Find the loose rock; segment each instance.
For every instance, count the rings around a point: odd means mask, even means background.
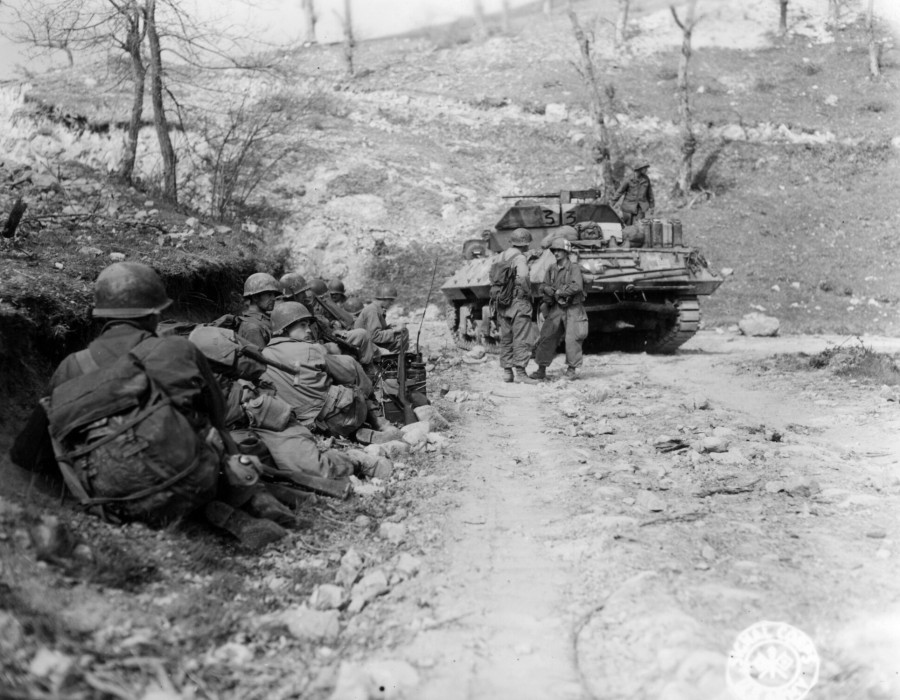
[[[335,610],[322,611],[310,609],[306,607],[300,607],[283,612],[280,617],[280,621],[285,625],[292,636],[298,639],[312,641],[332,642],[336,640],[340,632],[339,613]]]
[[[754,312],[746,315],[739,322],[739,328],[742,333],[747,336],[764,337],[773,337],[778,334],[780,327],[780,323],[778,319],[761,313]]]
[[[342,587],[331,584],[321,584],[315,588],[309,599],[309,604],[312,609],[321,611],[340,608],[346,601],[346,592]]]

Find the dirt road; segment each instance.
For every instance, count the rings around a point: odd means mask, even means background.
[[[873,389],[833,378],[827,371],[781,372],[764,359],[780,352],[818,352],[837,339],[804,337],[758,340],[708,332],[699,334],[677,356],[610,355],[588,358],[578,382],[559,380],[536,387],[500,383],[496,362],[462,366],[466,393],[452,392],[443,405],[461,415],[455,456],[434,475],[447,499],[422,506],[422,528],[441,530],[446,547],[425,552],[425,570],[404,597],[382,599],[380,614],[412,629],[407,642],[380,654],[403,659],[420,670],[416,698],[638,698],[700,700],[731,697],[725,683],[728,654],[739,632],[759,621],[783,621],[803,631],[813,640],[822,664],[812,698],[900,698],[900,593],[897,546],[900,493],[900,408]],[[899,339],[865,340],[879,351],[900,351]],[[428,624],[415,620],[425,608]]]

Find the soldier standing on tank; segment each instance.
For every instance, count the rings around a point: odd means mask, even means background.
[[[272,338],[272,326],[270,315],[274,307],[276,299],[282,294],[282,288],[272,275],[261,272],[254,274],[247,278],[244,285],[243,296],[246,301],[247,307],[243,314],[238,318],[239,326],[236,333],[261,349]]]
[[[404,338],[408,341],[408,329],[404,327],[397,327],[391,326],[386,322],[385,313],[398,297],[396,288],[392,285],[382,284],[377,289],[374,301],[363,307],[355,322],[355,328],[367,330],[377,346],[382,347],[393,353],[398,353]]]
[[[622,221],[624,225],[629,226],[651,214],[655,206],[655,202],[651,182],[647,174],[650,164],[645,161],[639,161],[634,165],[632,177],[625,180],[616,191],[609,204],[614,205],[621,198]]]
[[[530,232],[523,228],[518,228],[512,234],[510,240],[511,246],[497,257],[497,262],[514,264],[516,270],[514,298],[511,304],[507,306],[497,305],[497,314],[500,331],[500,365],[504,372],[504,382],[518,381],[529,385],[537,382],[528,376],[525,369],[533,353],[536,334],[531,316],[532,312],[531,287],[529,270],[525,254],[532,240]]]
[[[566,378],[574,379],[583,360],[582,343],[588,333],[588,318],[583,304],[584,300],[583,278],[579,266],[570,260],[571,244],[567,239],[557,239],[550,246],[557,263],[549,267],[540,289],[542,296],[541,311],[544,317],[536,350],[535,357],[539,367],[530,377],[540,380],[546,379],[546,370],[555,356],[560,336],[565,334]]]

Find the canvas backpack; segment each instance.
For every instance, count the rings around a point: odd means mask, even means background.
[[[491,285],[491,300],[498,306],[510,306],[513,302],[515,298],[516,276],[516,262],[515,258],[511,260],[499,260],[493,263],[490,268],[489,277]]]
[[[83,506],[114,522],[138,520],[163,525],[206,503],[214,494],[219,468],[218,454],[207,447],[187,418],[174,405],[163,389],[146,370],[141,359],[149,344],[162,342],[157,337],[145,341],[107,367],[99,367],[87,349],[74,356],[84,373],[57,386],[50,397],[42,402],[48,416],[49,430],[57,460],[67,485]]]

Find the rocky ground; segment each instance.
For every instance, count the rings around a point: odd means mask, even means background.
[[[363,489],[347,503],[321,502],[308,506],[316,525],[256,558],[189,529],[150,536],[130,528],[118,535],[121,546],[137,545],[154,572],[131,580],[136,596],[40,562],[9,518],[3,532],[5,596],[4,626],[18,642],[4,670],[4,681],[51,691],[93,687],[93,697],[192,698],[640,698],[726,700],[725,667],[737,633],[760,620],[786,621],[811,636],[822,662],[814,698],[898,698],[897,509],[900,492],[899,411],[896,388],[843,378],[830,367],[810,369],[808,357],[848,339],[822,336],[752,339],[728,333],[702,332],[674,357],[614,354],[587,358],[579,381],[504,385],[494,359],[473,363],[449,350],[432,350],[435,406],[452,422],[432,449],[398,458],[398,472],[389,483]],[[866,346],[883,354],[900,352],[898,339],[866,338]],[[100,525],[76,519],[73,528],[89,537],[110,536]]]

